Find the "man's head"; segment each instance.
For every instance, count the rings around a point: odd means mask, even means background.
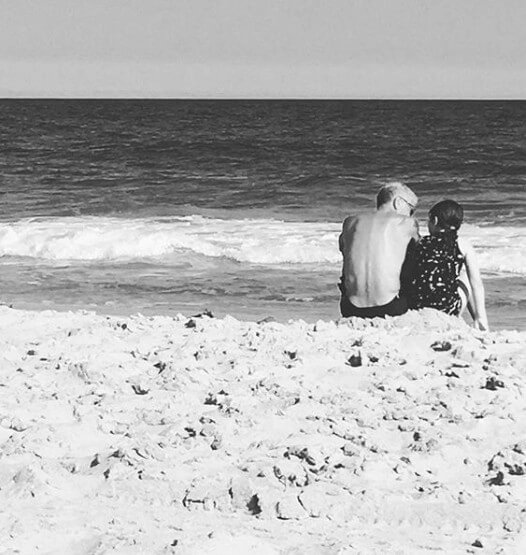
[[[387,210],[391,210],[403,215],[412,216],[416,208],[418,202],[418,198],[409,187],[399,182],[393,182],[385,185],[381,188],[377,195],[377,209]]]

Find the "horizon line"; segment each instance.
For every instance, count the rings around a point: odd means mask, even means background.
[[[44,95],[40,96],[0,96],[0,101],[13,100],[51,100],[55,101],[64,100],[114,100],[121,101],[133,100],[178,101],[419,101],[424,102],[428,101],[457,102],[461,101],[470,102],[522,102],[526,101],[526,97],[406,97],[333,97],[309,97],[293,96],[289,97],[267,96],[241,96],[237,97],[213,96],[97,96],[50,96]]]

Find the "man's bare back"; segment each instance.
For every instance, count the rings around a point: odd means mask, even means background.
[[[350,302],[357,307],[369,307],[385,305],[394,299],[400,292],[400,275],[410,240],[419,238],[414,218],[393,213],[375,212],[354,217],[350,217],[345,220],[340,238],[340,249],[343,255],[343,283],[346,295]]]
[[[347,218],[344,222],[342,232],[339,239],[339,246],[343,256],[343,267],[341,288],[342,298],[340,306],[343,316],[360,316],[368,318],[379,316],[402,314],[407,310],[407,301],[399,296],[401,287],[401,275],[409,246],[413,240],[419,240],[417,221],[412,217],[417,201],[416,195],[407,187],[400,183],[393,183],[382,187],[377,197],[377,212]]]

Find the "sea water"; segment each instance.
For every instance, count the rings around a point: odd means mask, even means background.
[[[466,222],[461,231],[476,247],[485,283],[492,326],[526,329],[526,102],[344,101],[200,101],[0,100],[0,300],[20,308],[87,308],[103,312],[192,313],[208,308],[217,313],[252,318],[334,318],[338,316],[338,281],[342,264],[337,241],[343,217],[374,208],[374,196],[381,185],[394,179],[407,183],[421,199],[416,216],[425,232],[427,210],[438,200],[451,197],[464,205]]]

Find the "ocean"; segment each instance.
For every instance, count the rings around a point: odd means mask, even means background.
[[[309,321],[338,317],[338,281],[342,264],[336,242],[344,217],[373,207],[376,190],[387,181],[400,180],[409,185],[421,199],[416,216],[425,232],[427,210],[441,198],[454,198],[465,207],[465,223],[460,232],[471,239],[480,257],[491,327],[526,329],[526,101],[216,101],[142,100],[0,100],[0,301],[18,308],[92,310],[105,313],[192,314],[208,309],[220,316],[229,313],[240,318],[302,318]]]

